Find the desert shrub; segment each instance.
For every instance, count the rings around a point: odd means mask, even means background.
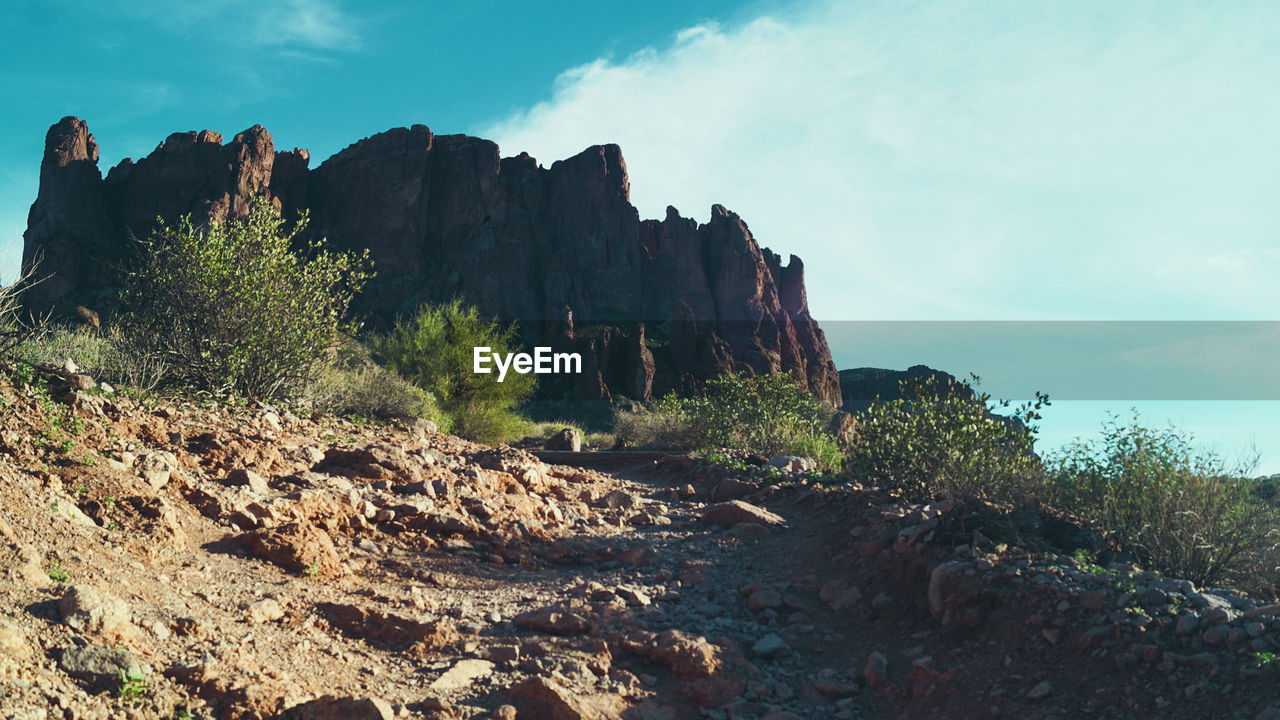
[[[1058,501],[1101,533],[1113,548],[1131,553],[1143,564],[1203,586],[1225,582],[1257,583],[1261,577],[1276,578],[1275,562],[1266,562],[1280,544],[1280,513],[1255,493],[1257,483],[1241,478],[1247,468],[1229,467],[1213,452],[1197,452],[1190,436],[1174,429],[1157,430],[1143,427],[1136,416],[1124,424],[1113,417],[1105,424],[1101,438],[1090,441],[1077,440],[1050,459],[1049,470],[1059,494]]]
[[[47,318],[43,320],[30,318],[24,322],[21,311],[21,296],[24,291],[41,281],[35,276],[38,263],[34,263],[13,282],[8,285],[0,284],[0,363],[13,362],[15,353],[22,343],[41,331],[46,325]]]
[[[613,433],[618,447],[641,447],[683,449],[697,449],[701,442],[684,408],[682,399],[674,394],[668,394],[647,407],[638,404],[628,408],[615,408]]]
[[[127,386],[149,391],[162,383],[167,373],[167,367],[162,357],[144,349],[138,341],[116,325],[111,325],[98,332],[82,326],[51,325],[43,329],[22,345],[17,354],[24,361],[33,365],[59,364],[69,358],[85,373],[98,380],[104,380],[115,385]]]
[[[404,380],[393,370],[377,364],[360,342],[345,336],[338,345],[337,359],[320,369],[305,394],[315,409],[336,415],[370,418],[425,418],[434,421],[442,432],[449,429],[447,421],[438,411],[434,397],[428,392]]]
[[[856,474],[915,503],[948,497],[1012,499],[1042,491],[1043,480],[1042,463],[1033,450],[1039,408],[1048,404],[1048,397],[1037,392],[1037,399],[1016,409],[1010,418],[994,415],[989,394],[976,392],[977,377],[971,385],[931,376],[901,382],[902,397],[886,402],[877,401],[859,417],[858,440],[850,452],[850,468]]]
[[[840,467],[842,458],[835,438],[827,428],[834,410],[820,401],[788,373],[757,375],[724,375],[708,381],[703,396],[680,398],[673,394],[663,397],[650,408],[618,413],[614,432],[620,443],[703,450],[716,449],[750,450],[768,455],[796,455],[814,458],[826,472]]]
[[[140,242],[138,266],[127,276],[121,298],[122,319],[147,350],[164,359],[170,371],[169,379],[182,387],[261,398],[278,397],[301,391],[322,367],[350,301],[370,277],[368,255],[328,252],[322,239],[301,243],[299,237],[308,223],[304,213],[291,230],[268,202],[258,197],[245,218],[197,227],[187,216],[173,226],[163,224],[146,240]]]
[[[468,439],[491,444],[510,441],[523,435],[528,423],[513,410],[536,389],[536,376],[509,371],[501,383],[496,373],[480,374],[474,372],[474,347],[487,346],[495,353],[518,352],[515,323],[503,328],[496,319],[483,319],[475,308],[464,306],[459,298],[448,303],[423,306],[412,318],[400,320],[388,334],[371,338],[371,348],[405,379],[432,393],[442,414],[448,418],[453,433]]]

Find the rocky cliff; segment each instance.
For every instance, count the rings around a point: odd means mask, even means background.
[[[823,334],[808,312],[801,261],[792,255],[787,262],[757,243],[741,218],[717,204],[703,225],[669,208],[663,220],[641,220],[629,200],[629,181],[621,151],[616,145],[595,146],[545,169],[527,154],[503,159],[493,142],[463,135],[434,135],[425,125],[394,129],[355,143],[310,171],[307,151],[276,152],[270,133],[256,125],[227,143],[214,131],[173,133],[145,159],[121,162],[102,179],[97,144],[84,122],[69,116],[53,126],[47,136],[39,190],[25,236],[24,265],[41,256],[41,273],[53,276],[25,298],[31,311],[107,306],[115,279],[111,270],[126,257],[130,236],[146,237],[158,217],[170,222],[188,212],[199,220],[218,221],[243,215],[252,196],[265,195],[289,216],[309,210],[313,229],[339,248],[370,248],[378,275],[357,305],[377,325],[385,325],[424,302],[462,296],[484,312],[520,322],[524,341],[583,352],[584,372],[572,385],[579,399],[605,399],[616,393],[643,400],[671,389],[692,389],[702,380],[726,371],[794,372],[828,403],[840,405],[839,381]]]

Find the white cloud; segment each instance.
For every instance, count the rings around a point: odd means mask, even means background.
[[[493,123],[480,134],[497,139],[506,154],[528,151],[546,164],[603,141],[621,144],[630,170],[633,199],[645,217],[661,217],[667,202],[702,221],[715,201],[741,213],[763,244],[806,259],[811,305],[819,319],[903,318],[1265,318],[1280,298],[1274,284],[1252,264],[1208,260],[1248,255],[1272,244],[1280,222],[1273,209],[1280,185],[1271,165],[1279,146],[1280,102],[1267,90],[1280,65],[1265,33],[1280,14],[1266,5],[1229,13],[1194,4],[958,3],[837,3],[800,6],[731,27],[708,23],[675,31],[668,43],[619,60],[603,58],[563,72],[546,101]]]

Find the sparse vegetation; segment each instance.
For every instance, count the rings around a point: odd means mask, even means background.
[[[66,583],[70,581],[71,577],[69,573],[64,569],[56,559],[50,559],[47,573],[51,581],[62,583]]]
[[[141,673],[133,670],[126,670],[122,668],[119,672],[119,682],[115,691],[116,696],[122,699],[129,700],[137,699],[151,692],[151,688]]]
[[[617,412],[614,432],[622,445],[670,447],[699,450],[732,449],[750,450],[768,455],[795,455],[815,458],[821,470],[830,471],[840,468],[842,457],[835,438],[826,427],[834,411],[810,393],[790,374],[746,375],[723,375],[707,382],[705,393],[701,397],[682,398],[670,393],[648,408]]]
[[[307,393],[316,409],[337,415],[370,418],[425,418],[433,420],[443,432],[449,429],[447,419],[439,412],[433,395],[401,378],[395,371],[375,363],[365,348],[354,340],[344,339],[336,361],[320,368]]]
[[[152,390],[162,383],[168,374],[168,366],[164,356],[147,350],[120,326],[113,323],[97,332],[83,326],[50,325],[34,335],[21,346],[17,354],[23,361],[33,365],[57,365],[70,358],[84,373],[98,380],[103,380],[115,385],[132,387],[144,391]]]
[[[1015,409],[1011,417],[999,417],[992,411],[1009,407],[1007,401],[992,406],[989,394],[976,392],[980,379],[975,376],[972,383],[958,383],[931,376],[902,382],[902,398],[873,404],[860,418],[859,441],[851,452],[850,465],[855,474],[917,503],[951,496],[1007,499],[1042,491],[1042,464],[1033,449],[1039,410],[1050,403],[1047,396],[1038,392],[1036,399]]]
[[[576,422],[571,420],[553,420],[555,421],[529,422],[524,431],[524,437],[542,441],[546,441],[566,428],[577,429],[582,435],[583,448],[600,449],[608,449],[614,445],[614,434],[609,432],[588,432]]]
[[[1102,533],[1112,548],[1133,554],[1142,563],[1173,576],[1189,579],[1200,585],[1233,582],[1253,584],[1275,578],[1274,562],[1266,562],[1280,546],[1280,513],[1254,493],[1255,483],[1243,478],[1248,468],[1228,467],[1214,454],[1195,451],[1190,436],[1172,429],[1154,430],[1141,426],[1136,416],[1125,424],[1112,417],[1098,441],[1077,441],[1050,460],[1049,467],[1061,504]]]
[[[0,363],[6,363],[12,360],[15,352],[22,343],[41,330],[46,323],[43,319],[30,318],[24,322],[21,313],[21,294],[41,281],[36,276],[38,262],[33,264],[13,282],[8,285],[0,285]]]
[[[496,354],[518,351],[515,323],[503,328],[496,319],[482,318],[475,308],[464,306],[460,299],[445,304],[424,306],[412,318],[399,321],[389,334],[372,338],[371,347],[402,377],[434,395],[454,434],[489,445],[522,437],[527,423],[513,409],[535,390],[535,375],[511,372],[499,383],[496,373],[480,374],[473,373],[473,347],[490,346]]]
[[[121,318],[140,348],[167,363],[167,381],[191,389],[261,398],[278,397],[304,389],[325,362],[349,302],[370,277],[368,254],[329,253],[322,240],[309,241],[303,254],[292,250],[308,221],[304,214],[291,230],[266,200],[256,199],[247,217],[198,228],[188,216],[174,226],[162,225],[141,245],[138,265],[128,276],[121,297]]]

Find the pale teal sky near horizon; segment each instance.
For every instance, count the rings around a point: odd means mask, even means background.
[[[704,222],[714,202],[740,212],[763,245],[805,258],[811,312],[824,324],[862,320],[1273,320],[1280,295],[1279,128],[1280,6],[1268,2],[1092,1],[658,2],[639,7],[483,2],[441,10],[335,0],[285,0],[266,9],[248,0],[215,0],[177,12],[157,0],[113,8],[78,0],[22,0],[1,19],[0,90],[8,102],[0,131],[0,281],[14,277],[27,208],[34,199],[44,130],[64,114],[84,117],[103,148],[103,171],[125,156],[140,157],[173,131],[210,128],[229,136],[257,122],[269,127],[279,146],[310,148],[314,165],[351,142],[389,127],[421,121],[442,132],[466,132],[496,139],[508,156],[527,150],[546,165],[600,141],[621,144],[630,171],[633,200],[644,217],[662,217],[667,203]],[[1276,402],[1147,404],[1156,425],[1172,420],[1225,449],[1254,439],[1268,471],[1280,472],[1280,408]],[[926,362],[958,374],[993,374],[956,349],[902,363],[891,349],[833,341],[838,367]],[[1046,414],[1043,438],[1092,433],[1102,421],[1101,407],[1071,402]]]

